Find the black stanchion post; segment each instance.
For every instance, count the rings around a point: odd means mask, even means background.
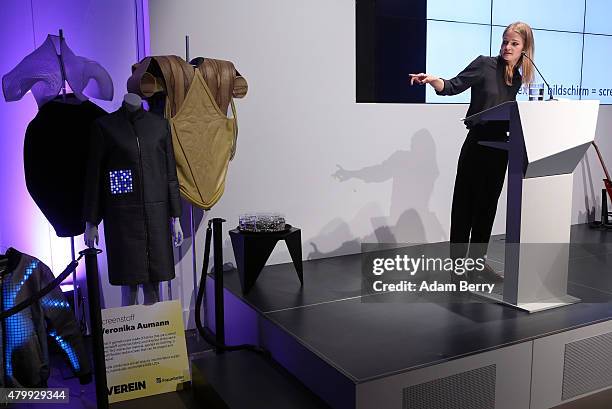
[[[604,189],[602,189],[601,212],[601,222],[604,227],[609,224],[608,214],[607,197],[607,191],[604,187]]]
[[[85,256],[85,261],[89,302],[90,321],[92,341],[94,370],[96,393],[97,409],[105,409],[109,408],[108,397],[106,375],[105,359],[102,326],[100,298],[100,287],[98,269],[97,256],[101,251],[94,248],[90,248],[79,252]]]
[[[223,273],[222,233],[222,224],[226,220],[219,218],[212,219],[213,229],[214,264],[215,290],[215,318],[216,340],[219,345],[225,345],[224,318]],[[223,350],[219,348],[215,351],[220,354]]]

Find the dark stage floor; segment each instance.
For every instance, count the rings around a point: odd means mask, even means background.
[[[490,302],[455,303],[448,299],[437,299],[435,303],[407,301],[396,293],[361,295],[361,255],[351,255],[304,262],[304,286],[302,290],[292,264],[266,266],[249,295],[242,296],[236,271],[225,273],[225,287],[249,304],[271,321],[299,339],[301,343],[354,382],[358,383],[530,340],[609,319],[612,315],[612,234],[590,229],[585,225],[572,226],[572,245],[570,252],[568,293],[590,301],[532,314]],[[503,269],[503,238],[497,237],[491,243],[489,260],[494,269]],[[448,244],[433,244],[431,248]]]

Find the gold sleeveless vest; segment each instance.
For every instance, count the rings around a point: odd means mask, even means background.
[[[209,210],[223,195],[228,166],[235,153],[237,137],[237,118],[233,97],[241,98],[246,94],[248,87],[245,79],[238,74],[231,62],[211,59],[199,59],[199,65],[195,68],[177,56],[159,56],[146,58],[134,67],[133,73],[128,82],[128,91],[148,98],[161,91],[165,91],[164,115],[170,124],[181,194],[194,205]],[[226,113],[230,105],[234,116],[230,119]]]
[[[230,101],[234,118],[229,118],[221,112],[199,70],[196,69],[193,79],[183,102],[177,113],[169,119],[171,128],[180,189],[183,196],[192,203],[205,209],[210,209],[223,195],[228,165],[235,152],[237,133],[235,104]]]

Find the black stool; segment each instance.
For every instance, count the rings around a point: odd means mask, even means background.
[[[253,286],[260,274],[274,248],[279,240],[285,241],[301,284],[303,286],[302,252],[301,241],[301,229],[289,226],[289,229],[279,232],[250,232],[237,229],[229,231],[242,289],[243,294],[246,294]]]

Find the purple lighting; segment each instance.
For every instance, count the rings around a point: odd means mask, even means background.
[[[45,218],[31,199],[26,189],[23,165],[23,141],[27,124],[36,115],[37,109],[36,103],[31,95],[27,95],[23,100],[12,103],[6,103],[3,97],[0,101],[0,151],[2,155],[0,162],[0,183],[3,199],[0,203],[0,250],[4,251],[8,247],[12,246],[27,252],[36,252],[38,256],[48,261],[50,257],[48,243],[48,225]],[[0,63],[0,72],[3,74],[9,71],[28,53],[34,50],[32,26],[32,12],[29,2],[11,0],[3,3],[3,14],[5,18],[0,26],[0,33],[4,39],[3,57]]]
[[[48,34],[57,35],[62,28],[67,42],[75,54],[86,57],[97,62],[108,71],[115,85],[114,101],[91,100],[107,111],[113,111],[119,107],[124,94],[126,81],[131,72],[130,66],[138,61],[139,49],[148,50],[148,2],[144,0],[133,2],[122,0],[59,0],[51,2],[44,0],[3,0],[2,5],[2,22],[0,30],[3,40],[3,57],[0,61],[0,75],[6,74],[46,39]],[[37,106],[30,92],[19,101],[7,103],[0,97],[0,183],[3,198],[0,202],[0,252],[4,252],[8,247],[13,247],[38,258],[50,267],[56,275],[62,272],[71,259],[69,239],[57,237],[47,221],[30,196],[26,188],[23,164],[23,145],[27,124],[37,115]],[[84,248],[83,237],[75,237],[76,252]],[[105,257],[100,257],[100,272],[104,276],[106,272]],[[79,268],[79,276],[83,277],[84,271],[82,264]],[[61,135],[48,135],[58,140],[61,144]],[[144,33],[138,39],[135,30]],[[103,286],[109,286],[106,279],[102,279]],[[84,169],[74,169],[76,173]],[[102,241],[99,245],[104,249]]]

